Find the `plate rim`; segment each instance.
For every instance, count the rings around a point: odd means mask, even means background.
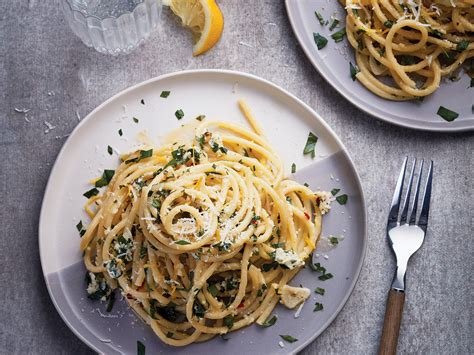
[[[420,121],[419,123],[415,124],[404,123],[392,118],[379,115],[363,104],[355,99],[355,96],[347,95],[340,86],[339,86],[328,77],[323,69],[319,67],[319,64],[317,60],[311,53],[310,49],[302,38],[302,34],[296,29],[296,22],[295,15],[296,9],[293,9],[294,4],[298,4],[298,0],[285,0],[286,11],[293,32],[298,42],[306,56],[312,65],[325,80],[328,83],[346,100],[362,111],[377,119],[394,125],[400,127],[421,131],[443,133],[448,133],[469,132],[474,131],[474,123],[470,126],[452,127],[452,128],[440,126],[440,127],[430,125],[431,122]]]
[[[161,80],[179,76],[183,76],[197,74],[217,74],[232,75],[252,80],[267,85],[283,94],[291,99],[298,105],[305,109],[325,128],[340,147],[342,153],[348,161],[351,168],[355,176],[356,184],[361,194],[361,201],[363,206],[362,251],[352,282],[338,307],[318,331],[313,334],[291,352],[296,353],[306,347],[311,343],[323,332],[327,329],[341,311],[354,291],[355,286],[360,277],[361,270],[365,260],[367,249],[368,240],[367,231],[367,206],[364,192],[360,177],[355,165],[346,148],[340,139],[322,117],[312,108],[297,97],[285,89],[268,80],[253,74],[240,71],[223,69],[192,69],[172,72],[160,75],[133,85],[113,95],[96,107],[79,122],[74,128],[61,148],[50,171],[43,197],[38,224],[38,238],[40,262],[43,275],[45,281],[49,296],[56,310],[66,325],[79,339],[93,350],[99,353],[101,351],[97,348],[72,325],[59,306],[52,292],[43,264],[44,246],[42,242],[42,226],[45,222],[46,207],[45,204],[46,196],[50,194],[52,189],[51,180],[53,173],[58,167],[58,163],[64,154],[68,142],[75,133],[101,109],[122,96],[127,94],[139,88]]]

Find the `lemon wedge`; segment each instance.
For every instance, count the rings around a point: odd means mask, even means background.
[[[181,19],[183,26],[191,30],[195,43],[193,47],[193,55],[197,56],[204,53],[213,47],[218,41],[222,34],[224,21],[220,9],[214,0],[166,0],[162,3],[169,6],[175,15]]]

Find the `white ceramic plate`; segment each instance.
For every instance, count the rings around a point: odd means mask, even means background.
[[[321,118],[306,105],[293,96],[269,82],[251,75],[227,71],[208,70],[180,72],[153,79],[126,90],[110,99],[96,109],[78,125],[61,150],[51,174],[44,197],[39,228],[40,255],[46,283],[52,299],[60,315],[75,334],[96,351],[109,354],[120,353],[135,353],[138,339],[146,345],[147,353],[206,354],[213,352],[232,354],[253,353],[288,353],[300,350],[325,329],[344,305],[352,290],[359,274],[366,246],[366,209],[359,179],[352,163],[341,142]],[[118,154],[111,156],[106,152],[108,145],[121,152],[133,149],[137,142],[136,137],[142,131],[157,142],[170,131],[202,114],[213,120],[225,120],[246,124],[236,104],[238,98],[244,98],[264,128],[271,143],[284,159],[288,171],[293,162],[299,167],[295,177],[299,182],[308,182],[311,188],[330,190],[337,187],[350,198],[345,206],[335,204],[323,223],[323,236],[334,235],[346,237],[338,247],[329,252],[322,251],[318,260],[336,277],[323,283],[308,267],[301,271],[292,283],[301,284],[312,289],[318,286],[327,289],[324,298],[315,294],[306,302],[299,318],[295,319],[294,312],[279,306],[274,311],[280,318],[274,326],[263,329],[255,325],[230,334],[230,340],[215,339],[183,348],[174,348],[164,345],[128,308],[125,301],[117,301],[111,313],[105,312],[106,304],[86,298],[85,271],[79,249],[80,238],[75,227],[79,220],[88,221],[82,209],[86,199],[81,195],[91,187],[86,182],[97,176],[106,168],[115,168],[118,164]],[[302,153],[309,130],[319,137],[316,158],[304,157]],[[277,344],[282,340],[278,334],[291,334],[299,340],[282,348]],[[324,304],[324,311],[313,313],[313,306],[316,300]],[[186,114],[179,122],[174,114],[179,108]],[[161,90],[171,90],[171,95],[166,99],[160,98]],[[140,121],[136,124],[131,117],[137,117]],[[121,138],[118,133],[119,128],[124,132]]]
[[[380,98],[369,91],[358,82],[351,79],[349,67],[349,62],[355,63],[354,52],[346,38],[343,42],[335,43],[329,35],[345,25],[345,11],[337,0],[320,1],[308,0],[286,0],[286,6],[291,25],[298,40],[307,56],[313,65],[330,84],[345,98],[362,110],[377,118],[397,125],[415,129],[446,132],[474,130],[474,114],[471,109],[474,102],[474,88],[470,88],[470,79],[465,74],[457,83],[443,78],[440,88],[432,95],[422,101],[394,102]],[[315,11],[321,13],[326,20],[334,15],[341,20],[341,25],[331,33],[327,26],[321,26],[315,16]],[[454,122],[447,122],[436,114],[441,105],[459,113],[459,117]],[[313,38],[313,32],[320,33],[329,39],[328,46],[318,51]]]

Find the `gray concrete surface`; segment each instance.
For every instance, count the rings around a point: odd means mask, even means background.
[[[161,30],[153,35],[140,49],[125,57],[104,56],[87,48],[70,32],[55,1],[36,1],[18,0],[0,2],[0,155],[3,159],[0,170],[0,191],[2,203],[0,210],[0,354],[32,354],[87,353],[91,352],[63,323],[50,301],[44,282],[39,261],[37,227],[43,193],[53,162],[67,135],[77,125],[76,110],[84,116],[107,98],[131,85],[164,73],[192,68],[221,68],[239,70],[259,75],[289,90],[319,112],[347,146],[361,175],[368,205],[369,239],[367,255],[360,279],[347,304],[331,326],[305,350],[303,354],[367,354],[376,353],[382,326],[386,296],[395,262],[385,241],[385,221],[394,178],[403,156],[408,155],[432,159],[437,163],[428,236],[424,246],[412,260],[408,276],[408,290],[399,343],[400,354],[466,354],[474,352],[473,309],[473,152],[474,145],[473,134],[435,134],[412,131],[379,122],[353,107],[328,85],[310,64],[299,47],[288,22],[282,0],[219,0],[226,19],[223,39],[215,49],[200,58],[192,58],[188,33],[180,29],[171,16],[165,12]],[[31,109],[26,122],[24,114],[14,112],[14,107]],[[50,122],[57,128],[46,135],[44,121]],[[268,37],[269,22],[276,25]]]

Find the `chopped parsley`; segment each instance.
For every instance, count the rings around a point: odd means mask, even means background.
[[[391,28],[393,25],[393,21],[388,20],[384,22],[384,26],[388,28]]]
[[[171,92],[169,91],[162,91],[160,95],[161,98],[168,98]]]
[[[85,228],[84,230],[83,224],[81,219],[77,225],[76,224],[76,229],[77,229],[81,237],[85,234],[86,230]]]
[[[224,317],[223,320],[224,325],[228,327],[227,328],[231,329],[233,327],[234,323],[234,316],[230,315],[228,315]]]
[[[191,243],[185,240],[179,240],[174,242],[174,243],[178,245],[188,245]]]
[[[137,162],[143,159],[151,157],[153,154],[153,149],[149,149],[151,150],[140,150],[139,155],[139,157],[130,159],[125,161],[126,164],[131,163]]]
[[[280,242],[282,243],[272,243],[271,246],[276,249],[279,248],[284,248],[285,246],[285,242]]]
[[[142,100],[140,101],[142,105],[145,105],[145,103],[144,99],[140,99]]]
[[[199,121],[200,121],[204,120],[206,116],[204,115],[200,115],[195,118],[195,119]]]
[[[142,259],[147,255],[147,248],[145,246],[141,246],[140,252],[139,256],[141,260]]]
[[[318,50],[320,50],[324,48],[327,44],[328,43],[328,39],[318,33],[314,32],[313,34],[313,38],[315,43],[317,46]]]
[[[463,40],[459,42],[456,48],[457,51],[461,52],[467,49],[469,45],[469,41],[467,40]]]
[[[133,117],[133,121],[136,123],[139,123],[139,119],[135,117]]]
[[[442,106],[440,106],[437,112],[437,114],[447,121],[450,122],[454,121],[455,119],[459,117],[459,114],[456,112],[450,110]]]
[[[145,346],[142,342],[138,341],[137,342],[137,355],[145,355],[146,348],[145,347]]]
[[[303,155],[311,154],[311,157],[314,158],[315,156],[315,146],[318,140],[318,137],[311,132],[309,132],[309,133],[305,147],[304,148]]]
[[[175,113],[176,118],[179,120],[180,120],[184,117],[184,113],[182,109],[178,109]]]
[[[115,301],[115,294],[116,293],[112,292],[109,297],[109,299],[108,304],[106,310],[107,312],[111,312],[113,308]]]
[[[440,31],[436,29],[432,29],[431,31],[430,29],[429,35],[440,39],[443,37],[443,33]]]
[[[275,269],[277,268],[279,264],[278,263],[274,261],[275,262],[270,263],[262,264],[262,270],[265,272],[267,272],[273,269]]]
[[[99,190],[96,188],[92,188],[92,189],[84,193],[83,196],[89,199],[90,198],[99,194]]]
[[[337,237],[330,237],[329,240],[331,244],[336,245],[340,242],[339,241]]]
[[[325,274],[326,272],[326,268],[322,267],[320,263],[315,263],[314,265],[311,261],[310,263],[310,267],[313,271],[323,273],[321,274]]]
[[[214,285],[216,284],[212,284],[208,286],[208,290],[210,294],[214,297],[216,297],[218,293],[218,290],[216,286]]]
[[[294,336],[288,335],[279,335],[282,339],[290,343],[292,343],[298,341],[298,339],[293,337]]]
[[[197,298],[194,302],[193,307],[193,313],[196,317],[201,318],[203,318],[205,315],[206,310],[202,304],[200,303],[198,299]]]
[[[412,65],[416,64],[416,60],[414,56],[407,55],[403,55],[401,56],[400,57],[400,64],[406,66]]]
[[[342,29],[332,34],[331,37],[336,43],[341,42],[344,38],[346,34],[346,30],[347,29],[343,28]]]
[[[268,288],[266,284],[263,284],[260,289],[259,289],[257,293],[257,297],[262,297],[267,288]]]
[[[113,149],[109,144],[107,147],[107,151],[109,155],[113,155]]]
[[[251,220],[251,222],[253,225],[257,225],[259,220],[261,220],[261,217],[257,215],[254,215]]]
[[[316,301],[315,306],[313,310],[313,312],[320,311],[324,310],[323,309],[323,304],[322,304],[318,302],[317,303]]]
[[[274,316],[268,319],[263,323],[262,322],[262,327],[269,327],[274,325],[277,321],[277,317],[276,315],[272,315]]]
[[[318,287],[313,291],[316,293],[320,295],[324,295],[325,293],[325,289],[323,288]]]
[[[331,194],[334,196],[341,190],[337,188],[335,188],[331,190]]]
[[[356,79],[357,74],[361,71],[360,70],[357,65],[353,65],[351,61],[350,64],[350,74],[353,81],[357,80]]]
[[[330,31],[332,31],[337,27],[340,22],[337,18],[334,18],[329,28]]]
[[[291,173],[295,173],[296,171],[296,165],[294,162],[291,167]]]
[[[122,129],[119,129],[118,132],[119,136],[122,136],[123,134],[123,133]]]
[[[336,201],[341,205],[345,205],[346,204],[348,200],[348,196],[345,194],[341,194],[343,195],[340,195],[336,197]]]
[[[328,280],[334,277],[333,276],[331,273],[325,273],[317,278],[320,279],[318,280],[324,281]]]
[[[109,184],[115,173],[115,170],[106,170],[108,169],[104,170],[103,174],[101,178],[95,182],[95,187],[99,188],[102,187],[106,186]]]
[[[315,15],[321,26],[323,26],[325,21],[324,20],[323,16],[319,13],[320,12],[315,11]]]

